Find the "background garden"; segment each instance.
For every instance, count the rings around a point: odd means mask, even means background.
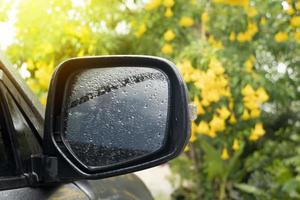
[[[179,186],[173,194],[174,198],[191,200],[206,199],[300,199],[300,1],[294,0],[134,0],[14,0],[0,0],[0,22],[13,24],[13,40],[2,49],[11,62],[18,68],[30,87],[39,97],[42,103],[46,103],[47,91],[53,70],[62,61],[75,56],[122,54],[141,54],[161,56],[171,60],[175,63],[182,74],[189,90],[190,100],[197,105],[197,118],[193,123],[190,143],[182,156],[170,163],[173,174],[179,176]],[[0,31],[0,41],[5,39]]]

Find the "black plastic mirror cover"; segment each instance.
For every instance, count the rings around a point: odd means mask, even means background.
[[[58,169],[53,169],[53,165],[48,169],[44,169],[49,173],[46,177],[51,176],[51,181],[66,181],[80,179],[93,179],[104,178],[119,175],[153,167],[166,162],[176,157],[182,152],[190,137],[190,122],[188,110],[188,95],[186,87],[175,65],[168,60],[156,57],[144,56],[99,56],[95,57],[88,57],[74,58],[66,61],[59,65],[52,78],[48,95],[45,119],[45,128],[43,145],[44,149],[44,154],[48,157],[57,157]],[[164,146],[160,151],[134,161],[104,168],[91,168],[83,165],[73,154],[68,147],[63,141],[63,132],[62,121],[64,117],[63,108],[66,102],[64,102],[67,91],[67,84],[69,79],[76,71],[85,69],[110,67],[128,67],[128,66],[153,68],[162,71],[168,77],[170,86],[170,106],[167,138]],[[55,173],[50,171],[55,170]]]

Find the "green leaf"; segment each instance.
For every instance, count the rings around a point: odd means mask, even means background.
[[[204,158],[205,160],[205,170],[209,178],[213,179],[214,178],[221,178],[225,175],[224,171],[225,167],[224,162],[220,157],[220,153],[211,145],[203,139],[202,141],[201,139],[201,148],[204,150],[205,154]]]
[[[299,186],[300,182],[299,178],[297,179],[298,178],[294,178],[290,180],[283,185],[282,190],[288,193],[289,195],[290,196],[294,198],[300,198],[300,193],[298,192],[300,188]]]
[[[244,192],[255,195],[260,196],[269,197],[269,195],[262,190],[256,187],[246,184],[241,183],[239,184],[234,184],[234,187]]]

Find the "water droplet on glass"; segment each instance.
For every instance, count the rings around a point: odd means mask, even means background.
[[[113,68],[96,68],[90,69],[77,73],[71,85],[72,91],[69,95],[66,119],[66,129],[65,134],[72,150],[77,157],[85,164],[89,166],[106,166],[126,161],[155,151],[160,148],[163,143],[167,120],[168,107],[166,103],[169,97],[167,77],[161,72],[155,69],[139,67],[115,67]],[[72,107],[70,106],[73,101]]]

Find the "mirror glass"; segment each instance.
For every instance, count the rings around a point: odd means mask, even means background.
[[[77,72],[69,82],[68,87],[68,94],[66,98],[63,128],[64,128],[64,138],[65,142],[78,159],[84,164],[91,167],[103,167],[122,163],[154,153],[163,147],[167,134],[167,128],[169,105],[169,81],[167,76],[161,71],[156,69],[143,67],[115,67],[111,68],[94,68]]]

